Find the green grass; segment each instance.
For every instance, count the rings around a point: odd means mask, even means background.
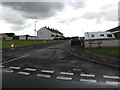
[[[45,43],[52,42],[54,40],[50,40],[43,42],[45,41],[25,41],[15,40],[9,41],[4,40],[0,41],[0,48],[9,48],[11,47],[11,43],[14,42],[15,47],[22,46],[31,45],[36,44]],[[1,47],[1,46],[2,46],[3,47]]]
[[[120,54],[119,56],[120,52],[120,48],[92,48],[88,49],[88,50],[94,53],[102,54],[105,55],[109,56],[116,57],[120,58]]]

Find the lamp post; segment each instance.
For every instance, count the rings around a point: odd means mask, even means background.
[[[36,37],[36,24],[38,21],[36,19],[34,29],[35,35]]]
[[[37,40],[36,36],[37,38],[36,33],[36,26],[37,20],[36,19],[34,26],[34,28],[35,40],[36,43],[36,38]]]

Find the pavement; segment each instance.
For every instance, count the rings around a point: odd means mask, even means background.
[[[109,89],[107,88],[112,88],[112,90],[119,89],[120,77],[118,70],[118,69],[111,67],[106,66],[96,63],[79,58],[68,53],[68,49],[70,48],[70,43],[69,39],[64,41],[58,41],[53,43],[28,46],[19,48],[18,50],[7,51],[3,51],[2,54],[2,61],[0,64],[0,72],[2,69],[2,88],[50,88],[105,88],[105,90]]]
[[[69,53],[75,56],[82,58],[82,59],[90,61],[104,65],[105,65],[117,68],[119,69],[120,67],[120,59],[119,61],[120,58],[110,57],[112,56],[100,55],[102,54],[93,53],[89,51],[86,49],[85,49],[81,46],[71,46],[68,51]]]

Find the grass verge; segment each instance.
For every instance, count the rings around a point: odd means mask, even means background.
[[[91,52],[105,55],[115,57],[120,58],[120,54],[119,56],[120,52],[120,48],[92,48],[88,49],[88,51],[92,51]]]
[[[9,41],[5,40],[1,40],[3,41],[0,41],[0,48],[10,48],[11,47],[11,43],[14,42],[15,47],[23,46],[37,44],[44,43],[53,42],[55,40],[49,40],[45,41],[45,42],[41,40],[42,41],[27,41],[13,40]]]

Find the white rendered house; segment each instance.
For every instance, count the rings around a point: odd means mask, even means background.
[[[40,29],[37,31],[37,39],[40,40],[52,40],[56,38],[60,38],[63,37],[63,34],[57,30],[51,29],[49,27],[47,28],[48,27],[44,27]]]

